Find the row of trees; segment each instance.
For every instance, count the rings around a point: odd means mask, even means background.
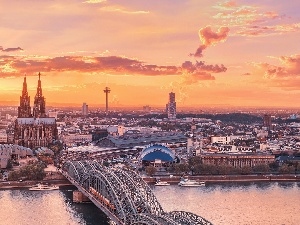
[[[8,180],[13,181],[22,179],[23,180],[42,180],[46,175],[45,171],[43,170],[47,167],[45,163],[38,161],[31,161],[25,166],[24,166],[17,170],[11,171],[8,175]]]
[[[189,159],[188,163],[174,164],[167,168],[168,172],[173,173],[177,175],[183,175],[189,173],[193,175],[242,175],[255,174],[276,173],[285,174],[300,173],[300,164],[296,163],[297,164],[289,164],[287,163],[280,166],[276,163],[272,163],[269,165],[265,164],[253,166],[254,167],[247,166],[240,168],[236,168],[230,165],[223,164],[219,165],[205,164],[202,163],[200,157],[193,157]],[[156,173],[156,168],[152,166],[148,166],[145,170],[147,174],[151,176]]]

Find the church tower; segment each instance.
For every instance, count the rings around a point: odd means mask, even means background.
[[[20,96],[20,106],[18,108],[18,117],[26,118],[31,117],[30,97],[29,95],[28,97],[27,84],[26,79],[26,75],[25,75],[23,83],[22,96]]]
[[[39,74],[38,73],[39,77],[38,83],[37,92],[34,99],[33,113],[33,117],[37,118],[42,117],[46,117],[45,108],[45,99],[42,94],[42,90],[40,76],[40,72]]]

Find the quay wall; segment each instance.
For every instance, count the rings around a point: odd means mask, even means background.
[[[188,178],[193,180],[204,181],[207,183],[230,182],[258,182],[262,181],[267,182],[267,181],[272,182],[300,182],[300,175],[288,174],[284,175],[212,175],[192,176],[188,176]],[[38,183],[43,183],[54,184],[58,186],[74,186],[65,178],[58,179],[48,179],[40,181],[0,181],[0,189],[21,188],[27,188]],[[158,178],[162,181],[166,181],[172,184],[177,184],[180,180],[182,176],[156,176],[154,177],[143,177],[143,180],[150,184],[154,184]]]
[[[278,182],[283,181],[300,182],[300,175],[288,174],[284,174],[282,175],[210,175],[192,176],[188,176],[189,179],[204,181],[208,183],[219,182],[250,182],[263,181]],[[170,183],[178,183],[180,180],[181,176],[172,176],[174,177],[166,176],[157,176],[153,177],[145,177],[143,178],[146,182],[151,183],[155,183],[158,178],[162,181],[166,181]]]

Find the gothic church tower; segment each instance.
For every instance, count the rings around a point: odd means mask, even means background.
[[[37,92],[34,99],[33,113],[33,117],[37,118],[42,117],[46,117],[45,108],[45,99],[43,95],[42,94],[42,90],[40,76],[40,72],[39,75],[38,73],[39,77],[38,83]]]
[[[31,117],[30,97],[29,95],[28,97],[27,84],[26,79],[26,75],[25,75],[23,83],[22,96],[20,96],[20,106],[18,108],[18,117],[27,118]]]

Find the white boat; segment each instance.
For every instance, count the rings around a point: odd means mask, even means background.
[[[28,189],[31,191],[39,191],[54,190],[58,190],[59,188],[59,187],[55,185],[51,185],[51,186],[44,184],[40,184],[39,182],[39,184],[32,186]]]
[[[178,184],[179,186],[188,187],[192,187],[205,186],[205,182],[203,181],[190,180],[187,178],[183,178]]]
[[[168,186],[171,184],[165,181],[158,181],[153,185],[158,186]]]

